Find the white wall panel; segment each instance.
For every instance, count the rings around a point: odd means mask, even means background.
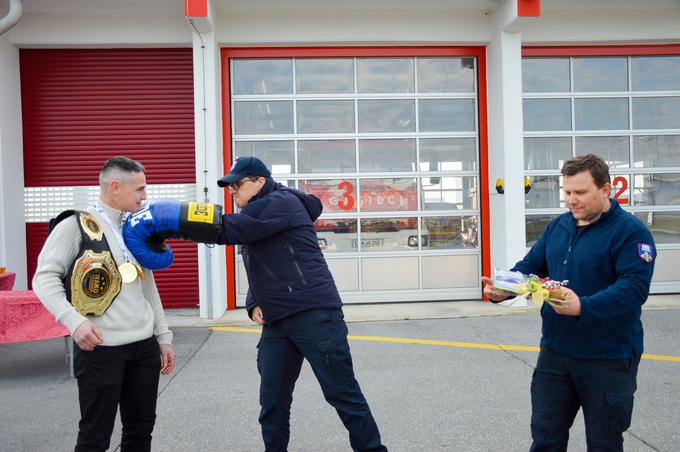
[[[480,287],[480,264],[478,255],[459,255],[457,256],[423,256],[422,261],[423,289],[432,289],[452,287],[458,288],[467,287]]]
[[[363,290],[384,290],[407,289],[418,289],[418,257],[377,257],[375,258],[366,258],[362,259],[362,284]]]
[[[340,292],[355,291],[359,291],[358,264],[358,259],[327,259],[327,263],[335,281],[337,287]]]

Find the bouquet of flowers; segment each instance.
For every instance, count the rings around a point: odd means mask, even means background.
[[[540,305],[545,301],[554,306],[562,307],[567,306],[566,293],[562,288],[568,284],[568,280],[561,281],[557,281],[546,278],[540,278],[535,275],[525,275],[519,272],[505,271],[495,269],[492,278],[494,288],[498,291],[502,291],[517,295],[526,298],[530,298],[534,304]]]

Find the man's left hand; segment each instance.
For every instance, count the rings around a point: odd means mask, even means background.
[[[566,293],[566,301],[568,302],[567,306],[561,307],[551,305],[555,311],[557,313],[561,315],[575,316],[579,316],[581,312],[581,304],[580,299],[576,293],[572,290],[566,287],[563,287],[560,289]]]
[[[161,374],[166,375],[170,374],[173,370],[175,366],[175,354],[174,350],[172,346],[167,344],[161,344],[160,348],[162,363],[161,370]]]

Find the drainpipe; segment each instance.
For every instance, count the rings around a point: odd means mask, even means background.
[[[9,5],[9,9],[8,13],[4,17],[0,19],[0,35],[1,35],[8,31],[17,24],[22,14],[22,0],[10,0]]]

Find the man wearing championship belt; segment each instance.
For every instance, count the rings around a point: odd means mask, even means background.
[[[101,192],[97,202],[84,211],[66,211],[59,216],[39,256],[37,270],[33,279],[33,288],[45,306],[70,332],[76,345],[74,353],[75,374],[78,384],[81,417],[75,451],[105,451],[109,447],[117,410],[120,405],[122,427],[121,450],[147,451],[151,449],[151,435],[155,421],[159,373],[170,374],[175,366],[175,357],[172,345],[172,333],[168,328],[160,298],[151,271],[140,266],[127,248],[121,234],[121,226],[127,213],[139,210],[146,197],[145,169],[140,163],[125,157],[114,157],[104,164],[99,177]]]

